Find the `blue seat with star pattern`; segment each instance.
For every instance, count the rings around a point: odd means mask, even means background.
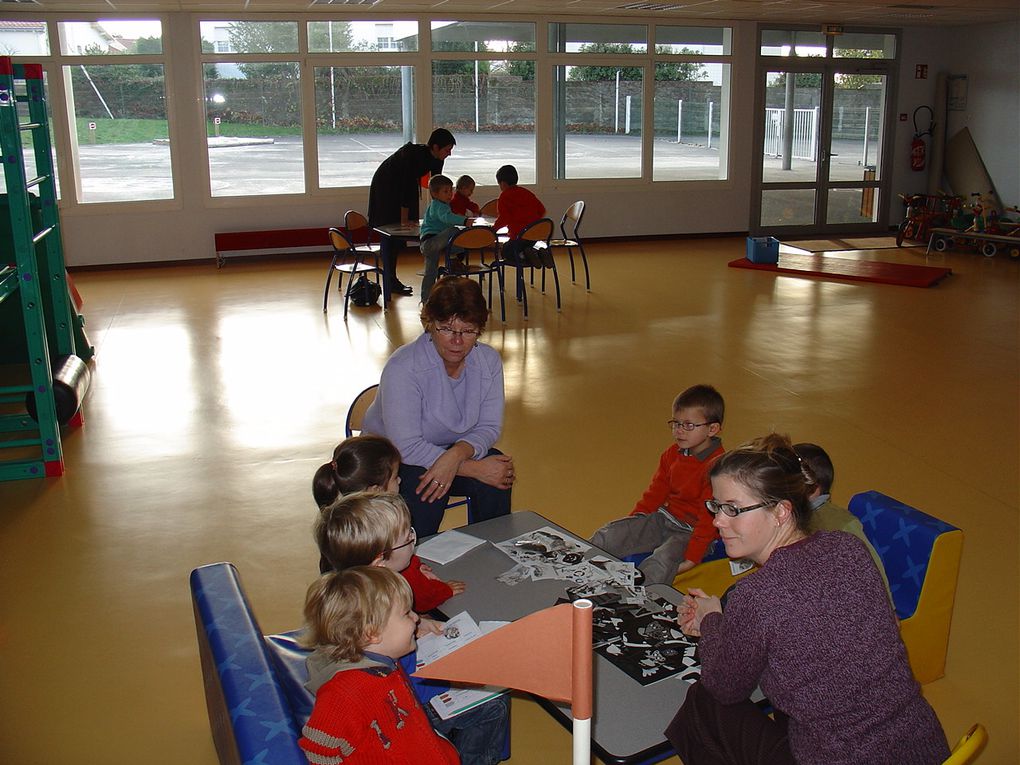
[[[877,491],[866,491],[853,496],[847,506],[860,520],[867,536],[880,557],[888,579],[896,613],[900,620],[900,630],[915,677],[923,684],[944,676],[951,620],[962,548],[963,533],[960,529]]]

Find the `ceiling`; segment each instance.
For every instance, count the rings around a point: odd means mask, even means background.
[[[28,13],[43,11],[59,12],[124,13],[186,11],[217,13],[303,11],[363,16],[382,14],[440,14],[449,18],[471,14],[519,14],[549,18],[582,17],[584,21],[633,19],[643,21],[653,20],[680,23],[691,19],[734,20],[752,20],[772,23],[837,24],[890,27],[913,26],[954,26],[1020,20],[1020,3],[1016,0],[676,0],[672,2],[643,2],[632,0],[0,0],[0,12],[13,11]]]

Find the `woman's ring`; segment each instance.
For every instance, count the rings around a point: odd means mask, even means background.
[[[437,482],[439,487],[442,488],[446,487],[444,486],[446,485],[440,482]]]
[[[431,483],[439,484],[439,481],[436,479],[432,479]]]

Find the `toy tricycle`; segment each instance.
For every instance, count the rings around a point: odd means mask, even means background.
[[[900,195],[906,207],[905,216],[897,231],[896,238],[896,246],[902,246],[904,240],[923,242],[929,238],[929,232],[933,227],[950,225],[950,221],[962,211],[962,199],[958,196],[919,194],[906,196]]]

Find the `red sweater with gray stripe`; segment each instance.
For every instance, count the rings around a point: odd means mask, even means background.
[[[454,746],[435,732],[400,668],[365,656],[367,660],[347,665],[335,665],[337,670],[317,691],[313,710],[298,742],[311,765],[459,765],[460,759]]]

